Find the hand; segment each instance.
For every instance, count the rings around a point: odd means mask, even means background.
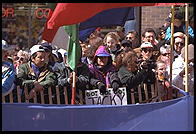
[[[43,90],[43,86],[38,83],[40,82],[35,81],[34,84],[34,89],[35,91],[39,91]]]
[[[68,81],[70,84],[73,83],[73,73],[71,73],[69,77],[69,81]],[[76,83],[78,81],[78,77],[76,75]]]
[[[34,88],[29,92],[29,94],[26,99],[28,99],[28,100],[35,97],[36,96],[36,92]]]
[[[118,89],[120,85],[116,82],[113,82],[112,84],[113,92],[116,92]]]
[[[104,83],[100,82],[97,83],[98,87],[98,88],[102,94],[105,94],[106,92],[106,85]]]
[[[144,61],[140,64],[140,68],[143,69],[148,69],[147,63],[148,62]]]

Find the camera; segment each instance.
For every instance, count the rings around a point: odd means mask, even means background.
[[[148,69],[148,70],[151,70],[156,68],[156,65],[155,62],[157,61],[150,59],[145,61],[145,64],[142,65],[141,66],[143,69]],[[144,61],[143,62],[144,62]]]

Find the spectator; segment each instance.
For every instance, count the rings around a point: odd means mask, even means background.
[[[21,64],[29,62],[28,61],[30,56],[28,52],[21,50],[17,53],[17,56],[15,60],[17,61],[14,61],[14,65],[16,72],[17,75],[18,73],[18,69]]]
[[[155,64],[156,60],[156,59],[154,55],[153,54],[153,47],[151,43],[149,42],[145,42],[141,44],[141,56],[139,58],[138,62],[138,66],[144,68],[148,68],[149,73],[148,74],[147,78],[144,80],[144,84],[145,83],[147,84],[147,88],[148,90],[149,96],[151,96],[150,91],[151,93],[151,84],[154,84],[156,79],[155,74],[156,62]]]
[[[88,65],[92,64],[94,56],[96,51],[99,46],[100,45],[95,45],[88,47],[86,55],[87,56],[82,58],[82,62],[87,64]]]
[[[121,43],[121,50],[125,50],[129,48],[132,49],[133,49],[132,46],[132,42],[128,40],[123,40]]]
[[[170,51],[171,53],[170,45],[165,44],[165,45],[160,48],[160,55],[157,60],[158,61],[163,61],[166,65],[166,70],[167,74],[170,67]]]
[[[163,27],[159,27],[156,32],[157,37],[156,38],[158,42],[157,46],[158,44],[158,48],[159,48],[166,43],[167,40],[165,39],[166,33],[165,35],[166,31],[166,27],[162,26]]]
[[[144,42],[143,44],[142,42],[141,49],[141,56],[139,57],[141,61],[154,60],[155,60],[154,56],[153,55],[153,47],[151,43],[149,42]]]
[[[178,33],[175,33],[174,36],[174,61],[181,53],[182,48],[185,46],[184,34],[182,32],[181,35],[178,31]]]
[[[130,31],[126,34],[126,35],[125,39],[130,41],[132,44],[132,49],[134,49],[140,47],[139,40],[139,36],[137,32],[133,30],[132,30]]]
[[[169,88],[168,73],[167,75],[166,68],[167,66],[165,62],[161,60],[158,60],[156,63],[157,67],[156,65],[156,72],[158,83],[157,87],[158,85],[159,89],[158,87],[159,92],[158,90],[158,96],[160,96],[156,99],[162,99],[160,100],[164,101],[169,99],[169,90],[170,92]]]
[[[183,22],[183,20],[184,18],[182,13],[178,10],[175,11],[174,20],[175,18],[174,23],[174,33],[179,32],[181,32],[185,34],[185,30],[186,28]],[[169,25],[166,31],[166,35],[165,39],[168,40],[170,40],[171,36],[171,28]],[[193,30],[189,25],[188,27],[188,32],[190,37],[193,38],[194,38],[194,34]],[[171,16],[173,15],[170,15],[167,19],[167,21],[171,22]]]
[[[8,52],[10,49],[10,47],[8,46],[6,41],[4,40],[2,40],[2,95],[5,96],[11,92],[13,90],[14,86],[15,76],[15,72],[13,64],[10,62],[8,60],[7,55],[8,57]]]
[[[45,94],[46,92],[47,94],[47,89],[48,87],[56,84],[56,80],[55,82],[56,77],[54,73],[52,71],[48,66],[45,61],[46,55],[44,48],[40,45],[34,45],[30,50],[30,61],[27,63],[22,64],[19,66],[19,70],[17,76],[18,81],[21,87],[23,87],[26,85],[29,92],[29,96],[25,99],[30,99],[34,97],[36,94],[37,93],[39,95],[39,91],[43,90]],[[40,95],[39,97],[38,95],[38,100],[40,100]],[[23,93],[23,100],[24,98],[24,91]]]
[[[190,26],[193,30],[194,32],[194,15],[191,15],[189,18],[189,24]]]
[[[64,94],[64,90],[62,89],[66,86],[67,87],[68,99],[68,104],[71,104],[72,90],[73,75],[73,71],[68,65],[67,67],[66,58],[65,57],[64,62],[59,63],[54,70],[56,75],[57,75],[57,79],[60,91],[61,99],[61,103],[65,103],[63,98]],[[85,90],[89,88],[89,84],[90,72],[88,66],[80,61],[79,62],[77,65],[76,74],[76,93],[79,94],[79,89],[82,90],[83,94],[83,98],[84,96]],[[76,100],[79,101],[78,98],[77,96]],[[64,54],[67,55],[67,52]]]
[[[159,52],[159,48],[158,44],[157,46],[158,42],[156,39],[156,35],[155,31],[151,28],[146,28],[142,35],[142,43],[146,42],[150,42],[152,44],[153,48],[153,56],[154,54],[157,58],[158,56]]]
[[[151,28],[146,28],[142,35],[142,43],[145,42],[150,42],[153,46],[153,47],[157,45],[158,41],[156,39],[156,35],[155,31]]]
[[[179,55],[177,59],[176,57],[176,59],[173,63],[172,68],[172,83],[179,88],[185,90],[185,75],[184,77],[185,73],[185,48],[186,47],[182,48],[180,56]],[[194,46],[193,44],[189,44],[188,47],[188,66],[189,64],[188,69],[188,89],[191,95],[194,95]]]
[[[115,30],[119,36],[120,38],[120,43],[123,39],[124,41],[124,38],[125,34],[124,36],[125,28],[120,26],[117,26]]]
[[[54,66],[55,63],[52,57],[52,46],[47,42],[43,42],[40,44],[44,49],[46,54],[44,55],[46,56],[45,61],[48,65],[49,64],[50,67]]]
[[[133,51],[129,51],[121,55],[120,53],[117,58],[119,62],[117,62],[117,66],[119,67],[118,76],[119,77],[122,84],[126,86],[128,99],[128,104],[131,104],[131,89],[133,88],[135,92],[137,95],[135,97],[136,101],[139,102],[138,98],[137,89],[138,85],[139,85],[143,82],[144,82],[150,72],[149,73],[148,68],[143,68],[142,66],[140,70],[137,65],[138,58],[135,52]]]
[[[120,49],[121,47],[120,43],[120,39],[119,35],[115,32],[109,32],[109,34],[108,32],[104,38],[104,43],[107,47],[108,50],[112,57],[113,62],[114,60],[116,56],[116,55]]]
[[[92,78],[90,79],[90,83],[92,87],[98,87],[101,93],[104,94],[106,92],[106,88],[112,87],[113,89],[113,91],[117,91],[120,86],[120,82],[115,69],[114,65],[112,64],[112,60],[111,56],[107,51],[105,47],[101,45],[97,50],[94,56],[93,64],[89,65],[89,68],[92,74]]]

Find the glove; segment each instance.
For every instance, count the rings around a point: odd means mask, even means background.
[[[120,85],[116,82],[113,82],[112,84],[113,92],[116,92],[118,90],[119,86]]]
[[[104,83],[100,82],[98,82],[98,88],[102,94],[105,94],[106,92],[106,85]]]

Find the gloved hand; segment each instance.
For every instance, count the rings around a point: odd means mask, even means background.
[[[98,88],[102,94],[105,94],[106,92],[106,85],[102,82],[98,82]]]
[[[112,84],[113,92],[116,92],[118,89],[120,85],[116,82],[113,82]]]

